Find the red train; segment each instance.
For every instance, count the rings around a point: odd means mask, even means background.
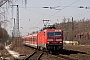
[[[52,51],[58,51],[62,49],[63,49],[63,31],[60,29],[46,29],[42,31],[37,33],[37,34],[30,35],[22,37],[23,43],[23,44],[36,48],[41,50]]]

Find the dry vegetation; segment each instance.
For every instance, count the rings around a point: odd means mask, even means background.
[[[67,22],[65,18],[64,17],[64,21],[61,23],[57,23],[53,24],[55,25],[57,29],[62,29],[64,32],[64,40],[70,40],[75,41],[79,41],[80,44],[90,44],[90,19],[85,19],[87,20],[83,19],[79,21],[73,21],[73,22],[69,20]]]
[[[5,44],[5,43],[9,37],[8,33],[7,32],[4,28],[0,28],[0,43]]]
[[[0,45],[0,50],[4,50],[4,46],[1,42]]]
[[[6,57],[10,56],[11,57],[10,53],[9,55],[5,48],[5,42],[8,40],[9,36],[7,32],[4,28],[1,27],[1,22],[0,25],[0,57]]]
[[[30,48],[23,45],[21,39],[22,38],[14,38],[12,43],[13,43],[11,47],[11,49],[21,54],[23,54],[27,55],[33,52],[30,52]],[[32,49],[31,51],[33,51]]]
[[[72,21],[66,21],[68,22],[65,21],[61,23],[57,23],[53,25],[55,25],[57,29],[62,29],[64,32],[64,40],[72,40],[79,41],[80,44],[90,44],[90,22],[88,18],[87,20],[83,21],[85,20],[75,21],[73,21],[73,27],[72,25]],[[22,38],[14,38],[12,44],[11,49],[20,53],[25,54],[26,54],[26,55],[30,53],[30,50],[27,50],[30,48],[25,48],[27,47],[23,46],[21,39]],[[4,28],[0,28],[0,51],[4,49],[4,44],[7,40],[9,36],[7,32]]]

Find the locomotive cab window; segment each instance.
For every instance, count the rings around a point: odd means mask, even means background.
[[[47,35],[50,36],[54,36],[54,32],[48,32]]]
[[[47,35],[50,36],[61,36],[63,34],[60,32],[48,32]]]
[[[61,36],[61,32],[55,32],[55,36]]]

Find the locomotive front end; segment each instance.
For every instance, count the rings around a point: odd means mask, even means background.
[[[63,49],[63,31],[61,30],[51,30],[53,31],[48,31],[47,34],[47,43],[46,44],[47,50],[52,51],[58,51],[62,49]]]

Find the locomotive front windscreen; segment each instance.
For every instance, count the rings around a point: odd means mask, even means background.
[[[48,32],[47,35],[50,36],[61,36],[63,34],[60,32]]]

